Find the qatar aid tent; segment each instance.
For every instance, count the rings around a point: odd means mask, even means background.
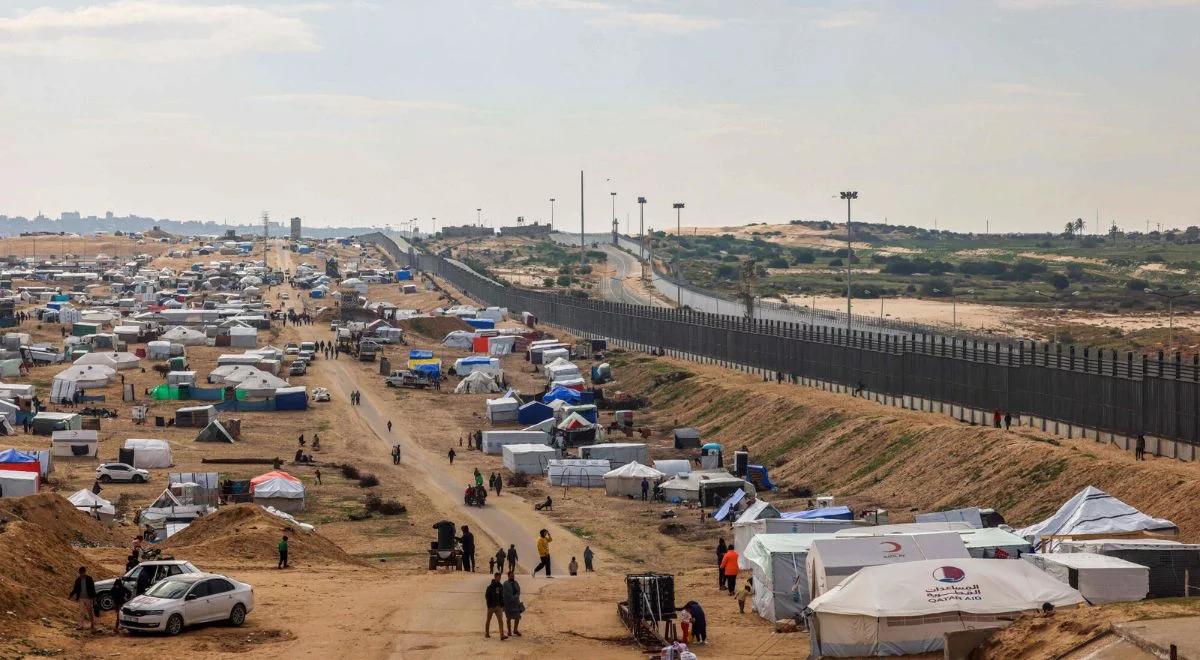
[[[80,511],[106,524],[111,522],[115,516],[116,511],[112,503],[87,489],[81,489],[66,498]]]
[[[806,570],[806,560],[813,541],[834,538],[830,533],[798,533],[765,535],[753,537],[745,546],[735,545],[739,552],[739,565],[745,570],[749,570],[754,582],[753,609],[761,616],[770,621],[798,617],[808,605],[810,600]]]
[[[1088,486],[1071,498],[1048,519],[1020,530],[1016,533],[1027,540],[1039,551],[1053,551],[1061,540],[1152,536],[1169,537],[1178,535],[1180,529],[1170,520],[1154,518],[1093,486]]]
[[[236,385],[246,379],[256,375],[266,373],[255,366],[240,364],[228,364],[216,367],[209,374],[207,378],[209,383],[215,384]]]
[[[939,652],[943,647],[946,632],[1003,627],[1023,613],[1037,612],[1046,603],[1058,608],[1080,605],[1084,600],[1079,592],[1026,562],[967,558],[926,560],[862,568],[836,588],[812,600],[808,617],[813,657],[910,655]]]
[[[744,521],[740,518],[733,525],[734,545],[739,548],[748,548],[754,539],[762,535],[778,535],[815,534],[833,538],[838,531],[868,524],[864,521],[821,519],[795,519],[778,517],[780,518],[757,518]],[[740,566],[744,569],[750,568],[746,555],[742,554],[739,559]]]
[[[100,365],[109,367],[115,370],[124,370],[138,367],[141,359],[132,353],[126,352],[91,352],[84,355],[74,361],[74,365]]]
[[[658,470],[635,461],[623,465],[604,474],[603,478],[607,496],[623,496],[640,497],[642,480],[646,479],[652,486],[668,476]]]
[[[272,506],[281,511],[292,513],[305,510],[305,487],[299,479],[285,472],[279,471],[271,471],[253,478],[250,483],[250,489],[255,503],[264,506]]]
[[[880,565],[912,562],[930,559],[966,559],[970,557],[961,537],[956,531],[920,534],[899,534],[876,537],[845,537],[815,541],[807,557],[806,571],[809,579],[809,592],[814,598],[829,591],[865,567]]]

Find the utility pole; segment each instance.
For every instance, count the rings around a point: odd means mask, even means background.
[[[619,227],[617,216],[615,214],[615,202],[617,194],[615,191],[610,193],[612,200],[612,237],[613,245],[616,246],[618,242],[617,237],[618,237]]]
[[[554,198],[550,198],[550,208],[551,212],[550,219],[550,225],[551,231],[553,231],[554,223],[554,206],[556,199]]]
[[[681,211],[686,205],[682,202],[675,202],[672,207],[677,211],[677,245],[674,259],[675,265],[675,276],[677,287],[677,304],[680,309],[683,305],[681,297],[681,286],[680,282],[681,274],[679,266],[679,252],[681,248]]]
[[[580,266],[585,266],[586,245],[584,229],[585,223],[584,194],[584,171],[581,170],[580,177]]]
[[[847,206],[847,219],[846,223],[847,237],[846,280],[847,324],[847,340],[849,340],[852,327],[851,305],[852,291],[851,287],[852,261],[853,254],[852,245],[851,201],[858,198],[858,191],[845,191],[840,193],[840,198],[846,200]]]
[[[647,200],[644,196],[640,196],[636,199],[639,205],[639,237],[641,244],[641,259],[644,261],[646,257],[645,242],[644,219],[644,206]]]
[[[265,210],[262,214],[263,234],[263,239],[264,243],[263,248],[263,256],[264,266],[267,266],[267,254],[269,239],[269,213]]]
[[[477,226],[482,226],[481,219],[481,208],[477,208]]]

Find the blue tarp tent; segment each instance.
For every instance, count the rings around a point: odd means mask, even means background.
[[[434,357],[434,353],[432,350],[410,349],[408,357],[411,359],[430,359]]]
[[[400,270],[395,273],[396,280],[412,280],[413,278],[412,272],[408,270]]]
[[[39,463],[39,459],[36,452],[25,452],[11,448],[0,452],[0,464],[7,463]]]
[[[413,371],[420,373],[426,373],[441,379],[441,365],[430,363],[428,364],[419,364],[414,366]]]
[[[553,388],[542,397],[543,403],[549,403],[555,400],[561,400],[569,404],[576,405],[584,403],[583,396],[581,392],[565,387],[559,386]]]
[[[279,411],[284,410],[306,410],[308,406],[308,397],[306,387],[297,387],[281,388],[277,389],[274,399],[275,403],[275,410]]]
[[[314,289],[310,291],[310,298],[324,298],[324,291],[319,289]]]
[[[843,506],[835,506],[796,512],[787,512],[780,514],[783,519],[803,520],[819,519],[842,520],[853,520],[853,514],[849,507]]]
[[[517,420],[519,424],[532,425],[554,417],[554,409],[543,403],[535,401],[531,401],[521,406],[518,410],[518,415]]]
[[[466,318],[462,320],[472,327],[478,329],[495,329],[495,321],[491,319]]]

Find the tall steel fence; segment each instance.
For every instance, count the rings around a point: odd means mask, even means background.
[[[402,249],[386,235],[372,234],[359,238],[378,245],[398,262],[441,277],[473,298],[517,312],[530,312],[541,321],[580,332],[778,373],[786,377],[812,378],[892,396],[914,396],[983,410],[1000,409],[1129,436],[1141,433],[1200,445],[1200,355],[1185,362],[1181,356],[1145,355],[1023,341],[999,342],[957,340],[930,334],[897,335],[884,332],[851,331],[803,323],[714,314],[688,309],[668,309],[592,300],[503,286],[437,256]]]

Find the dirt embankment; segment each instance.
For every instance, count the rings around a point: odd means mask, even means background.
[[[56,537],[65,544],[88,547],[99,546],[116,546],[125,544],[137,531],[120,531],[116,528],[109,528],[75,508],[66,498],[56,493],[43,492],[25,497],[0,499],[0,521],[21,521],[39,526],[47,533]]]
[[[472,331],[472,327],[457,317],[420,317],[398,321],[398,326],[406,332],[423,336],[423,337],[440,341],[450,332],[459,330]]]
[[[217,512],[201,518],[164,542],[162,547],[186,552],[189,558],[203,558],[218,562],[239,559],[270,565],[277,557],[277,546],[284,533],[289,537],[289,564],[297,567],[339,564],[362,565],[359,561],[317,531],[307,532],[283,519],[268,513],[258,505],[244,504],[224,507]]]
[[[1016,527],[1042,520],[1085,485],[1095,485],[1152,515],[1171,519],[1182,528],[1182,541],[1200,541],[1200,510],[1191,504],[1200,496],[1200,466],[1161,458],[1135,463],[1130,455],[1089,440],[1065,440],[1027,429],[1009,431],[963,424],[945,416],[901,410],[849,397],[786,384],[764,383],[754,377],[705,365],[620,353],[610,356],[623,388],[649,397],[653,404],[649,417],[666,426],[674,422],[700,427],[705,441],[718,441],[730,452],[746,444],[751,452],[751,462],[768,466],[772,480],[781,486],[779,499],[792,506],[802,506],[804,501],[788,502],[785,495],[791,487],[830,493],[856,509],[878,505],[891,511],[893,523],[911,520],[912,513],[966,506],[994,507]]]

